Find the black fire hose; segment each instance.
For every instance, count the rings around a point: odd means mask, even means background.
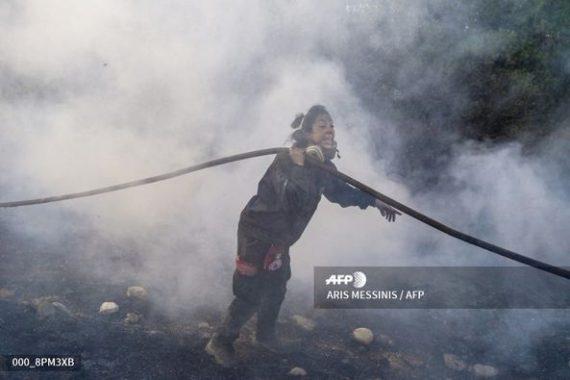
[[[343,173],[335,170],[312,159],[311,162],[320,168],[326,171],[359,189],[367,193],[398,210],[446,234],[468,243],[513,260],[536,268],[565,278],[570,280],[570,271],[563,268],[551,265],[525,256],[490,243],[461,232],[443,224],[379,192]]]
[[[458,231],[443,224],[419,212],[396,201],[343,173],[325,165],[307,155],[307,158],[312,164],[336,177],[400,211],[450,236],[510,259],[570,280],[570,271],[563,268],[551,265],[503,248]],[[243,153],[213,160],[168,173],[139,180],[132,181],[112,186],[104,187],[88,191],[28,200],[0,203],[0,208],[5,208],[47,203],[96,195],[144,185],[166,180],[200,170],[250,158],[275,154],[288,150],[288,148],[270,148]]]
[[[288,148],[270,148],[268,149],[258,150],[230,156],[213,160],[164,174],[133,181],[111,186],[99,188],[93,190],[43,198],[19,201],[0,203],[0,208],[4,208],[24,206],[54,202],[72,199],[92,196],[105,193],[112,192],[153,183],[166,180],[200,170],[229,163],[255,157],[277,154],[282,151],[288,150]]]

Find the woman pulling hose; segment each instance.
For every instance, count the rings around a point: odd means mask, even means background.
[[[233,342],[238,338],[240,328],[257,312],[256,344],[271,351],[280,351],[280,346],[275,329],[277,317],[286,292],[286,284],[291,276],[289,249],[301,236],[316,209],[322,194],[330,201],[338,204],[342,207],[357,206],[364,209],[370,206],[377,207],[388,222],[393,222],[400,213],[384,203],[313,166],[304,159],[306,153],[335,169],[331,161],[337,153],[333,120],[323,105],[313,105],[305,115],[299,114],[291,125],[296,131],[292,134],[293,145],[289,151],[278,154],[259,183],[257,194],[250,199],[241,214],[238,227],[236,269],[233,275],[233,292],[235,297],[229,307],[223,324],[206,346],[206,350],[220,365],[231,366],[236,362]]]

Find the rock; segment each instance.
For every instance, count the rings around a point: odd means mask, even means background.
[[[478,377],[489,378],[497,376],[498,372],[498,371],[495,367],[488,365],[478,364],[476,364],[471,367],[473,374]]]
[[[289,371],[288,375],[293,376],[306,376],[307,374],[306,370],[300,367],[294,367]]]
[[[127,313],[125,318],[124,321],[125,324],[134,324],[138,323],[141,319],[140,315],[139,315],[135,313]]]
[[[464,362],[455,355],[451,354],[444,354],[443,357],[444,362],[446,366],[447,367],[453,370],[458,371],[462,371],[467,368],[467,366],[465,362]]]
[[[210,323],[204,322],[200,322],[198,325],[198,329],[209,329],[212,327],[208,324]]]
[[[72,312],[63,304],[59,302],[55,301],[57,302],[52,302],[52,306],[61,314],[67,317],[72,318],[74,317]]]
[[[41,297],[32,300],[31,306],[36,310],[37,315],[40,319],[44,319],[58,316],[59,317],[70,318],[74,319],[75,318],[72,312],[61,302],[57,301],[57,297],[51,296]],[[22,306],[26,303],[22,302]]]
[[[316,328],[316,323],[312,320],[308,318],[304,317],[300,315],[294,315],[292,318],[296,325],[306,331],[312,331]]]
[[[140,286],[132,286],[127,289],[127,297],[142,300],[146,300],[148,296],[148,293],[145,288],[144,288]]]
[[[5,299],[10,298],[14,296],[14,291],[10,290],[6,288],[0,288],[0,299]]]
[[[99,314],[106,315],[112,314],[117,312],[119,310],[119,306],[114,302],[103,302],[101,305],[99,310]]]
[[[368,345],[371,344],[374,339],[374,335],[370,329],[366,328],[358,328],[354,330],[353,329],[352,335],[355,340],[360,343],[364,345]]]
[[[213,333],[213,329],[211,325],[208,323],[203,321],[198,324],[198,332],[201,338],[206,339],[207,339],[211,338]]]

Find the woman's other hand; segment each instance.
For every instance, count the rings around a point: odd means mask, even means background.
[[[394,222],[396,219],[396,215],[401,215],[401,213],[395,209],[388,205],[377,199],[375,203],[375,207],[378,208],[382,216],[389,222]]]

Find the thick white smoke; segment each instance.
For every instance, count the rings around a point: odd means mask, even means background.
[[[215,4],[171,2],[158,5],[150,3],[42,3],[3,4],[4,31],[3,58],[3,133],[6,152],[3,156],[3,199],[20,199],[92,188],[156,174],[222,155],[284,144],[291,130],[287,127],[294,114],[316,103],[326,104],[334,114],[346,163],[340,165],[364,178],[387,184],[394,194],[404,198],[406,190],[386,180],[379,165],[369,159],[368,127],[378,123],[361,108],[345,78],[341,64],[318,54],[321,44],[342,48],[343,36],[350,32],[344,4],[314,5],[284,2],[279,4]],[[93,232],[81,235],[79,258],[86,261],[82,268],[103,275],[126,272],[105,259],[121,254],[102,248],[99,241],[112,241],[116,251],[134,251],[141,262],[137,276],[156,285],[176,278],[184,294],[204,294],[203,284],[221,275],[228,276],[235,249],[235,232],[239,212],[252,193],[270,160],[262,158],[143,188],[70,202],[6,211],[5,220],[18,225],[17,232],[41,241],[76,241],[78,230]],[[346,231],[346,237],[373,219],[361,218]],[[357,217],[353,209],[342,215],[345,220]],[[345,250],[360,239],[348,238]],[[374,213],[375,226],[382,226]],[[305,240],[326,241],[310,236]],[[342,255],[339,248],[332,257]]]

